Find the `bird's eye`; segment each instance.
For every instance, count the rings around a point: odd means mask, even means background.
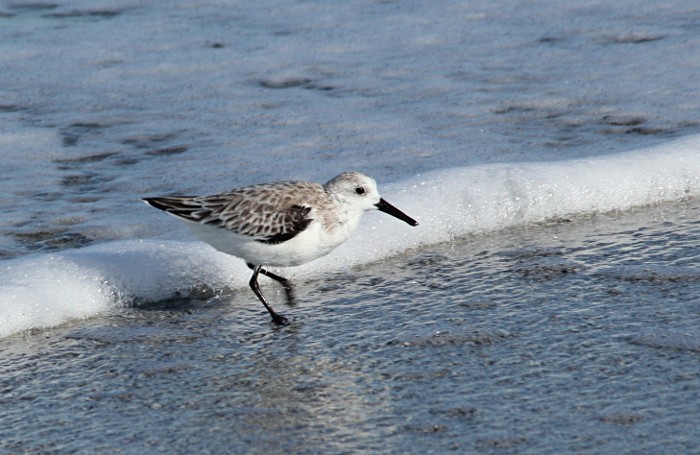
[[[355,190],[356,194],[361,195],[365,194],[365,189],[362,187],[357,187]]]

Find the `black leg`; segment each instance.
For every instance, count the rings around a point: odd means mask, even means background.
[[[296,301],[293,286],[290,280],[268,271],[264,269],[260,268],[258,272],[276,281],[282,285],[285,291],[287,298],[287,304],[290,306],[296,306]],[[255,270],[256,266],[251,263],[247,263],[247,265],[251,270]]]
[[[251,288],[256,295],[263,304],[268,311],[272,317],[273,322],[279,325],[286,325],[290,322],[285,317],[280,315],[276,313],[263,296],[261,291],[257,280],[258,274],[261,270],[261,266],[255,266],[253,269],[254,271],[249,284]]]

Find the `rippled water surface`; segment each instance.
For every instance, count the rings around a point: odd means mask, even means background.
[[[697,48],[700,16],[697,1],[510,1],[240,2],[57,0],[53,2],[0,2],[0,261],[0,323],[13,319],[0,338],[0,453],[67,453],[685,453],[700,452],[700,302],[700,205],[697,196],[697,139],[673,140],[698,133]],[[138,197],[170,193],[206,194],[260,181],[291,179],[324,181],[348,168],[369,172],[422,226],[393,233],[362,222],[373,239],[353,240],[335,252],[339,264],[364,264],[296,278],[300,305],[286,309],[276,283],[263,282],[265,292],[293,324],[276,328],[237,272],[164,215],[141,205]],[[379,243],[393,246],[401,255],[367,265]],[[148,296],[186,294],[201,283],[202,295],[150,303]],[[670,200],[674,203],[604,214],[609,209]],[[410,236],[422,237],[420,248],[397,247]]]
[[[446,1],[341,1],[307,2],[269,0],[253,2],[177,0],[167,4],[137,0],[58,0],[51,2],[0,1],[0,149],[3,177],[0,182],[0,259],[139,237],[173,238],[165,218],[138,205],[138,197],[168,193],[211,194],[247,184],[284,179],[325,181],[343,170],[362,170],[384,184],[431,170],[484,164],[573,159],[629,150],[700,132],[697,47],[700,12],[696,0],[650,1]],[[135,214],[126,224],[123,213]]]
[[[700,268],[700,204],[691,201],[616,214],[564,220],[461,239],[382,262],[298,283],[299,307],[278,309],[294,320],[290,327],[273,327],[258,300],[247,290],[203,300],[181,300],[130,308],[56,328],[0,339],[0,451],[40,453],[94,452],[111,453],[241,453],[454,452],[463,453],[689,453],[700,449],[700,430],[697,424],[700,350]],[[275,302],[284,300],[272,282],[263,285]]]

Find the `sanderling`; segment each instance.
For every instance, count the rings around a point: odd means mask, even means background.
[[[277,324],[288,324],[287,319],[274,311],[261,292],[257,279],[262,274],[280,283],[285,290],[288,304],[294,305],[293,288],[289,280],[266,270],[261,267],[283,267],[298,266],[325,255],[347,240],[358,225],[362,214],[370,210],[381,210],[413,226],[419,225],[416,221],[380,197],[374,179],[359,172],[344,172],[323,185],[302,181],[285,181],[253,185],[210,196],[174,196],[143,198],[144,202],[184,221],[200,239],[222,252],[244,259],[253,272],[249,285]]]

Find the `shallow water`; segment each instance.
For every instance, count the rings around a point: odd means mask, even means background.
[[[0,335],[0,453],[344,453],[348,452],[507,453],[686,453],[700,451],[697,357],[700,353],[698,237],[700,146],[697,80],[698,4],[693,0],[600,2],[424,1],[233,2],[58,1],[0,3],[0,166]],[[375,175],[385,196],[421,222],[421,228],[399,230],[371,214],[353,239],[325,259],[291,271],[302,303],[286,309],[275,283],[264,283],[264,291],[294,324],[278,329],[245,284],[249,272],[239,262],[213,253],[174,221],[139,203],[138,197],[168,193],[206,194],[260,181],[297,178],[323,181],[349,168]]]
[[[700,430],[697,425],[700,341],[700,270],[696,266],[700,252],[700,203],[692,201],[524,226],[408,252],[393,259],[296,283],[301,304],[294,308],[276,307],[294,321],[289,327],[273,327],[264,309],[248,289],[199,300],[182,299],[130,308],[48,330],[30,332],[0,340],[0,448],[6,452],[199,453],[341,453],[365,451],[376,453],[420,452],[497,453],[687,453],[700,450]],[[274,283],[266,282],[263,290],[277,303],[284,299]]]
[[[636,149],[700,131],[697,82],[698,5],[695,0],[598,2],[460,1],[295,2],[270,0],[252,3],[179,0],[165,4],[135,0],[76,0],[69,2],[7,2],[0,5],[0,69],[4,77],[0,92],[0,148],[3,178],[0,183],[0,258],[73,248],[119,239],[172,238],[169,221],[139,205],[138,197],[168,193],[209,194],[252,183],[283,179],[325,181],[343,170],[364,170],[385,184],[431,170],[484,164],[573,159]],[[134,213],[132,222],[124,223],[123,213]]]

